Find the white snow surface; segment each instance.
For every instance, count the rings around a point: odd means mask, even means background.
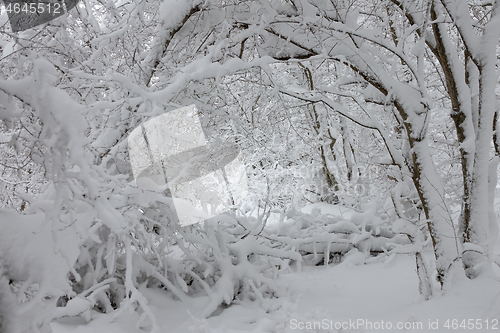
[[[398,255],[396,259],[386,263],[381,262],[365,265],[345,265],[313,267],[304,267],[302,271],[285,274],[278,278],[279,284],[283,287],[286,296],[278,298],[232,305],[207,319],[200,319],[200,315],[209,301],[208,297],[196,297],[184,302],[176,301],[169,292],[139,288],[149,301],[149,305],[156,316],[161,332],[175,333],[194,332],[226,333],[249,332],[261,333],[268,332],[426,332],[443,332],[448,330],[444,328],[447,319],[457,319],[459,324],[463,319],[479,319],[483,322],[500,317],[500,283],[489,278],[480,278],[471,281],[464,279],[458,282],[457,290],[450,291],[446,296],[439,296],[427,302],[421,300],[419,293],[414,258],[410,255]],[[80,318],[52,323],[53,333],[141,333],[148,327],[137,328],[135,324],[138,318],[137,314],[126,311],[112,321],[112,315],[93,314],[93,320],[86,325]],[[389,322],[395,326],[399,323],[422,323],[422,328],[384,330],[367,327],[367,322],[382,324],[382,320],[386,326]],[[335,330],[335,323],[350,323],[363,319],[365,324],[342,330]],[[327,325],[316,329],[306,329],[307,325],[316,323]],[[438,321],[439,330],[429,330],[428,325]],[[459,328],[452,332],[472,332]],[[473,332],[492,331],[483,328]]]
[[[342,263],[325,266],[302,266],[301,270],[294,269],[277,277],[277,284],[280,288],[277,298],[240,302],[218,310],[210,318],[203,319],[202,314],[211,300],[206,296],[194,296],[184,301],[176,300],[171,292],[140,287],[140,291],[147,299],[162,333],[233,333],[252,332],[256,333],[275,332],[285,333],[300,332],[330,332],[334,333],[387,332],[492,332],[485,325],[494,323],[500,329],[500,304],[500,282],[491,277],[483,276],[471,281],[462,276],[456,277],[450,290],[443,296],[438,295],[429,301],[424,301],[418,291],[418,281],[415,269],[415,258],[413,254],[394,254],[365,261],[362,253],[353,248],[346,255]],[[151,329],[146,320],[141,327],[136,327],[140,315],[128,309],[118,314],[102,314],[92,311],[80,316],[60,318],[52,322],[53,333],[148,333]],[[301,211],[314,214],[316,210],[337,216],[341,213],[345,219],[350,219],[356,212],[348,208],[320,203],[304,207]],[[482,323],[482,328],[467,329],[459,326],[462,322],[468,324],[470,318],[475,325]],[[500,276],[500,269],[494,267],[495,273]],[[335,329],[336,325],[343,325],[345,329]],[[453,323],[457,323],[456,329],[451,329]],[[393,329],[387,329],[389,323],[393,325]],[[448,320],[450,330],[445,327]],[[496,250],[500,249],[498,242]]]

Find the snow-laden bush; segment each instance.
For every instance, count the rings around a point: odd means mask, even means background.
[[[340,262],[345,255],[350,263],[362,264],[372,255],[389,251],[394,245],[407,243],[406,237],[391,233],[383,221],[369,210],[346,219],[335,215],[323,214],[317,209],[308,214],[292,209],[279,212],[279,222],[269,223],[270,209],[258,210],[245,214],[229,213],[190,227],[180,227],[168,220],[169,211],[168,198],[163,202],[137,211],[142,217],[129,234],[120,236],[111,234],[104,225],[99,225],[98,231],[83,244],[74,270],[83,278],[78,282],[73,280],[73,288],[78,295],[72,298],[56,312],[56,317],[81,315],[91,320],[90,310],[96,310],[111,313],[116,309],[120,312],[133,305],[142,315],[141,319],[155,326],[155,320],[148,308],[147,302],[139,291],[139,285],[168,290],[177,300],[184,301],[191,297],[208,296],[210,301],[201,316],[208,317],[222,307],[246,300],[260,301],[267,297],[277,297],[286,292],[275,284],[275,278],[282,272],[300,268],[302,264],[313,265]]]
[[[374,205],[368,206],[365,212],[359,213],[352,213],[351,216],[345,217],[339,215],[324,213],[313,205],[312,212],[308,214],[292,209],[286,212],[287,221],[283,221],[273,230],[268,231],[268,237],[274,241],[283,245],[285,249],[292,248],[300,253],[305,264],[315,265],[341,262],[346,254],[354,248],[363,255],[366,260],[381,253],[386,253],[399,244],[409,243],[407,237],[393,233],[390,229],[389,221],[380,218],[374,209]]]
[[[12,315],[17,314],[18,318],[13,325],[17,328],[13,332],[47,331],[49,322],[56,307],[56,303],[60,297],[73,294],[68,274],[74,271],[73,266],[78,256],[80,243],[85,236],[76,232],[73,228],[58,221],[51,220],[44,214],[22,215],[18,213],[2,210],[0,216],[0,270],[3,276],[11,281],[12,289],[16,292],[17,300],[8,301],[10,291],[3,289],[0,301],[0,308],[11,307]],[[82,225],[91,221],[79,221]],[[11,333],[8,329],[5,333]]]

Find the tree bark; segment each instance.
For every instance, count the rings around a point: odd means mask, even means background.
[[[460,256],[456,234],[453,224],[452,218],[445,201],[443,187],[431,158],[427,139],[417,140],[410,138],[410,145],[412,149],[413,171],[412,178],[418,194],[420,198],[427,221],[428,228],[432,242],[436,259],[437,279],[441,286],[444,286],[448,279],[448,273],[451,267]]]

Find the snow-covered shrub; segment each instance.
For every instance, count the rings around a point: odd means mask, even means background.
[[[202,316],[209,316],[220,307],[248,299],[259,301],[266,297],[275,297],[283,291],[276,284],[274,278],[282,271],[300,268],[300,264],[313,265],[340,261],[346,253],[354,264],[354,249],[363,263],[372,254],[390,250],[396,243],[404,244],[406,238],[397,236],[391,232],[369,211],[346,218],[320,213],[319,209],[307,214],[291,209],[281,212],[279,224],[266,225],[270,212],[269,208],[245,215],[232,213],[223,215],[200,224],[187,227],[180,227],[168,220],[168,197],[163,202],[136,211],[141,216],[126,239],[104,233],[98,237],[107,238],[108,242],[97,242],[95,237],[89,238],[82,248],[75,269],[82,277],[81,282],[72,284],[79,296],[70,300],[63,309],[58,311],[57,316],[88,315],[88,310],[94,306],[97,310],[111,312],[118,308],[123,309],[137,302],[145,318],[148,314],[147,307],[138,290],[138,286],[145,283],[148,288],[159,288],[167,290],[179,300],[206,295],[211,299]],[[137,198],[148,198],[147,192]],[[148,193],[152,197],[156,197],[157,193]],[[100,230],[106,230],[105,226],[100,226]],[[129,199],[134,200],[134,196],[130,194]]]
[[[52,313],[55,309],[59,297],[73,294],[68,278],[69,273],[74,272],[73,266],[78,256],[80,242],[84,236],[79,234],[71,227],[50,219],[44,214],[22,215],[16,212],[0,211],[0,259],[3,275],[13,283],[16,291],[17,301],[10,305],[13,309],[12,313],[20,317],[13,320],[18,332],[28,332],[40,330],[44,332],[49,329],[47,325],[52,318]],[[85,221],[78,220],[80,227],[84,225]]]
[[[370,204],[364,213],[353,213],[348,217],[326,213],[322,214],[320,208],[313,208],[310,214],[291,209],[285,213],[287,218],[272,230],[268,231],[268,237],[277,243],[281,243],[284,249],[293,248],[302,255],[305,264],[315,265],[341,262],[345,254],[355,248],[364,255],[365,259],[387,252],[399,244],[405,244],[409,242],[405,236],[397,235],[391,231],[387,220],[383,220],[376,215],[375,206]]]

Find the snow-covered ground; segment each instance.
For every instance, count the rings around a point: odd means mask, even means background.
[[[453,289],[444,296],[435,296],[431,301],[424,301],[418,291],[418,282],[415,270],[415,259],[413,255],[400,254],[373,259],[369,264],[363,264],[364,260],[356,260],[355,256],[347,257],[342,263],[325,266],[306,266],[279,276],[277,282],[281,289],[277,298],[241,302],[218,310],[209,318],[201,320],[201,314],[210,301],[206,296],[194,297],[182,302],[175,299],[170,292],[143,288],[138,288],[148,300],[149,305],[155,316],[161,333],[229,333],[252,332],[256,333],[273,332],[339,332],[489,332],[500,331],[500,282],[488,277],[482,277],[474,280],[456,279]],[[65,318],[52,322],[53,333],[137,333],[150,331],[147,322],[138,328],[139,314],[131,309],[126,309],[119,313],[104,315],[92,311],[89,324],[83,317]],[[330,214],[349,219],[357,215],[352,209],[324,204],[315,204],[304,207],[301,212]],[[500,270],[496,266],[494,272],[500,277]],[[500,242],[495,249],[500,251]]]
[[[231,305],[207,319],[200,319],[200,314],[208,302],[207,297],[198,297],[182,303],[173,299],[169,293],[156,290],[141,289],[156,317],[162,332],[169,333],[197,332],[204,333],[252,332],[256,333],[271,332],[460,332],[494,331],[500,329],[500,300],[500,283],[487,278],[460,281],[461,286],[444,297],[437,297],[430,301],[422,301],[419,294],[414,258],[408,255],[398,255],[394,260],[358,266],[347,264],[313,267],[303,267],[301,271],[282,275],[278,281],[284,290],[280,298]],[[145,331],[135,326],[139,315],[126,310],[115,319],[110,315],[92,314],[96,318],[88,324],[81,318],[71,318],[61,322],[53,322],[54,333],[136,333]],[[460,324],[473,324],[475,329],[461,328]],[[450,328],[445,327],[448,319]],[[479,323],[484,327],[478,330]],[[454,322],[458,327],[453,330]]]

